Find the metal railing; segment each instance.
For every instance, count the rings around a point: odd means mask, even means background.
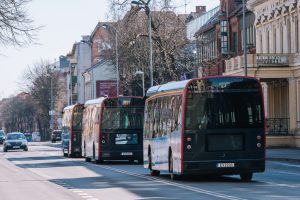
[[[257,66],[260,67],[288,67],[289,65],[289,55],[287,54],[257,54],[256,56],[257,62]]]
[[[275,136],[276,135],[280,136],[285,135],[289,135],[289,123],[290,119],[288,118],[267,118],[266,121],[266,134],[269,135]]]

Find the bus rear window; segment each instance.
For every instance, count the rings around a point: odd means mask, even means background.
[[[194,94],[192,98],[187,99],[185,119],[185,129],[190,131],[195,130],[209,129],[230,128],[247,128],[264,127],[263,119],[262,106],[262,101],[261,96],[259,92],[216,92],[212,93],[208,92]]]

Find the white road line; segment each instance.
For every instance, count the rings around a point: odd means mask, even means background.
[[[278,164],[291,167],[295,167],[300,168],[300,165],[292,164],[284,163],[280,162],[276,162],[276,164]]]
[[[95,198],[93,196],[80,196],[83,198],[88,199]]]
[[[288,172],[279,171],[276,173],[288,174],[289,175],[293,175],[294,176],[295,175],[300,176],[300,173],[296,173]]]
[[[82,196],[87,196],[89,194],[85,193],[77,193],[77,195]]]
[[[83,193],[83,191],[79,190],[74,190],[71,192],[78,193]]]
[[[139,174],[134,173],[110,167],[97,165],[98,166],[101,168],[120,173],[137,177],[153,181],[161,183],[168,185],[174,186],[180,188],[181,188],[195,192],[208,195],[225,199],[236,200],[245,200],[242,198],[236,197],[223,194],[206,190],[193,187],[181,184],[163,180],[156,178],[146,176]]]

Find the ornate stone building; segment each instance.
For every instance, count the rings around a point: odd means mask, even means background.
[[[265,110],[267,121],[268,145],[294,146],[300,147],[300,53],[300,32],[299,28],[300,6],[300,2],[296,0],[249,0],[247,6],[255,15],[254,29],[256,42],[256,53],[248,52],[247,56],[248,60],[247,65],[248,76],[253,76],[259,79],[263,86],[265,102]],[[224,75],[244,75],[243,64],[243,56],[237,56],[226,61],[225,71]]]

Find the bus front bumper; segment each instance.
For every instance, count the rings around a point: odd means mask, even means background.
[[[264,172],[265,170],[265,159],[252,159],[250,160],[231,160],[209,161],[188,161],[184,162],[184,165],[183,174],[212,174],[229,175],[245,173]]]

